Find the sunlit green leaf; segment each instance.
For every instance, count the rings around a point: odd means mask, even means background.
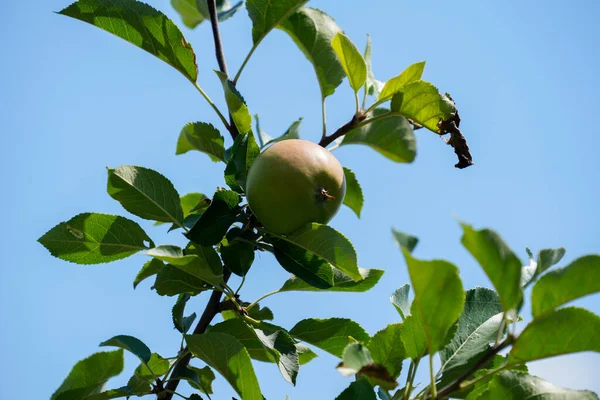
[[[162,295],[172,296],[187,293],[192,295],[196,295],[202,291],[209,289],[211,286],[204,281],[196,277],[185,272],[181,269],[170,265],[165,265],[158,273],[154,284],[152,288],[156,290],[159,295],[164,296]]]
[[[360,52],[349,38],[342,33],[337,33],[332,40],[332,46],[349,80],[351,86],[357,93],[365,83],[367,75],[367,67],[365,61]]]
[[[343,204],[347,206],[354,211],[359,218],[361,213],[364,201],[362,189],[354,173],[349,168],[343,167],[344,172],[346,185],[346,193],[344,199]]]
[[[138,224],[126,218],[113,215],[93,213],[83,213],[57,225],[37,240],[49,250],[52,255],[61,259],[79,264],[94,264],[105,263],[125,258],[142,250],[146,250],[154,244],[148,236]]]
[[[596,255],[589,255],[576,260],[564,268],[552,271],[541,277],[534,287],[532,293],[532,314],[536,318],[568,302],[587,295],[600,292],[600,256]]]
[[[280,292],[291,291],[307,291],[330,292],[364,292],[369,290],[375,286],[382,276],[384,272],[384,270],[359,268],[359,271],[363,279],[357,282],[337,269],[333,268],[333,286],[326,289],[320,289],[308,284],[302,280],[292,275],[279,290]]]
[[[275,2],[268,0],[246,0],[246,6],[251,20],[253,24],[252,35],[253,41],[255,45],[261,42],[268,33],[278,25],[282,23],[300,7],[308,1],[306,0],[279,0]]]
[[[407,358],[406,352],[401,337],[404,327],[402,323],[398,323],[389,325],[385,328],[377,332],[372,338],[368,345],[368,347],[375,363],[383,365],[388,371],[393,378],[397,379],[402,369],[402,361]]]
[[[185,272],[212,285],[220,285],[223,275],[222,267],[218,255],[212,247],[195,247],[186,250],[186,255],[180,247],[169,245],[162,245],[148,250],[147,255],[165,262],[180,269]]]
[[[176,154],[180,155],[192,150],[196,150],[206,154],[210,157],[212,161],[224,161],[224,138],[212,124],[200,122],[186,124],[181,132],[177,143]]]
[[[380,96],[380,100],[390,99],[394,94],[398,92],[407,84],[421,79],[424,69],[425,65],[425,61],[413,64],[408,67],[399,75],[395,77],[388,80],[385,84],[381,92]]]
[[[224,73],[216,70],[215,72],[221,81],[224,91],[226,103],[236,126],[240,134],[251,132],[251,121],[252,119],[244,99],[237,89]]]
[[[162,13],[147,4],[134,0],[78,0],[58,13],[89,23],[109,32],[141,48],[164,61],[179,71],[190,81],[195,82],[197,78],[197,72],[196,57],[191,45],[185,39],[178,27]]]
[[[335,35],[342,32],[341,29],[331,17],[322,11],[317,9],[306,7],[302,7],[279,25],[278,27],[288,33],[313,66],[315,70],[319,84],[322,96],[324,98],[334,93],[335,89],[340,85],[345,75],[345,73],[331,45],[332,40]]]
[[[341,358],[345,347],[354,340],[364,344],[368,344],[370,337],[366,331],[357,323],[349,319],[335,318],[327,319],[306,319],[297,323],[289,332],[295,338],[315,346],[336,356]]]

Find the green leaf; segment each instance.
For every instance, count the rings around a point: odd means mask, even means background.
[[[201,193],[193,192],[185,195],[180,198],[181,207],[183,211],[184,220],[184,224],[187,228],[193,218],[199,219],[200,216],[209,205],[211,200]],[[169,230],[169,232],[176,229],[181,228],[177,225],[173,224]],[[158,221],[153,225],[161,225],[165,223]]]
[[[335,89],[340,85],[345,75],[345,73],[331,45],[332,40],[335,35],[343,31],[330,16],[320,10],[307,7],[302,7],[279,25],[278,27],[290,35],[293,40],[313,66],[315,70],[323,99],[328,96],[334,93]]]
[[[409,299],[410,284],[405,284],[394,292],[390,297],[390,301],[394,306],[400,315],[403,320],[404,320],[411,315],[410,310],[411,303]]]
[[[345,347],[354,340],[364,344],[368,344],[370,337],[366,331],[357,323],[351,320],[340,318],[318,319],[304,319],[297,323],[289,332],[293,337],[300,340],[308,343],[341,358]]]
[[[192,29],[204,21],[205,19],[209,19],[209,14],[207,0],[171,0],[171,4],[180,15],[184,23],[187,27]],[[223,21],[229,18],[244,4],[241,1],[232,7],[229,0],[216,0],[216,9],[219,21]]]
[[[407,356],[412,360],[418,360],[427,354],[427,342],[425,333],[422,322],[417,315],[411,315],[404,318],[404,328],[401,333],[401,337]]]
[[[169,265],[165,265],[158,273],[153,287],[159,295],[164,296],[162,295],[172,296],[187,293],[191,295],[195,295],[211,287],[205,282],[185,272],[179,268]]]
[[[200,122],[186,124],[181,132],[177,143],[176,154],[180,155],[192,150],[196,150],[206,154],[210,157],[212,161],[224,161],[224,138],[212,124]]]
[[[428,82],[422,81],[415,81],[404,85],[397,93],[393,95],[391,105],[391,111],[399,113],[415,122],[436,133],[442,133],[439,127],[440,121],[446,121],[454,117],[456,110],[454,104],[448,97],[441,94],[435,86]]]
[[[273,140],[273,139],[274,138],[264,131],[261,127],[259,118],[259,114],[255,114],[254,117],[259,146],[262,148],[268,143]]]
[[[559,248],[555,249],[546,249],[542,250],[538,253],[537,262],[537,267],[538,267],[536,275],[538,275],[544,272],[559,262],[563,257],[566,251],[564,248]]]
[[[245,348],[251,358],[265,362],[276,362],[276,355],[267,348],[265,346],[258,337],[254,329],[238,317],[237,318],[229,319],[211,326],[207,330],[206,332],[227,334],[239,341]]]
[[[104,347],[111,346],[121,348],[130,352],[138,357],[143,362],[147,364],[150,360],[152,353],[148,347],[144,343],[138,339],[132,336],[123,335],[119,335],[112,338],[102,343],[98,346]]]
[[[223,272],[219,257],[215,250],[211,247],[195,247],[186,249],[186,254],[180,247],[169,245],[162,245],[148,250],[147,255],[168,263],[197,278],[211,285],[217,286],[221,283],[223,276]]]
[[[257,336],[264,346],[272,351],[275,355],[279,369],[285,380],[295,385],[299,369],[299,358],[296,346],[296,344],[289,334],[283,330],[279,330],[272,332],[268,332],[258,329],[254,329]]]
[[[241,201],[239,194],[231,190],[218,189],[215,193],[210,205],[195,224],[186,235],[188,239],[202,246],[211,246],[216,245],[222,240],[230,226],[236,221],[241,210],[238,206]]]
[[[584,309],[571,307],[553,311],[529,323],[522,333],[518,337],[509,354],[509,364],[513,365],[565,354],[587,351],[600,352],[600,317]]]
[[[225,171],[225,180],[229,187],[239,193],[243,193],[245,191],[247,175],[251,165],[260,153],[260,150],[251,131],[247,133],[239,134],[236,138],[231,152],[231,156],[227,164]]]
[[[504,311],[508,311],[518,306],[522,298],[522,291],[520,283],[521,277],[521,269],[522,263],[497,233],[488,229],[479,230],[475,230],[470,226],[466,224],[461,224],[464,232],[461,241],[464,246],[478,262],[483,269],[494,286],[499,295]]]
[[[351,131],[344,136],[341,145],[358,144],[367,145],[387,158],[395,162],[406,163],[410,163],[415,159],[416,153],[416,140],[411,126],[405,117],[394,115],[369,123]],[[389,110],[382,108],[376,108],[371,112],[370,117],[378,117],[389,113]]]
[[[587,255],[576,260],[566,267],[561,269],[552,271],[541,277],[533,288],[532,295],[532,315],[536,318],[568,302],[587,295],[600,292],[600,256],[596,255]]]
[[[148,380],[154,381],[154,376],[159,377],[167,373],[171,365],[169,360],[163,358],[156,353],[152,353],[150,359],[146,364],[142,363],[137,367],[135,371],[135,375],[144,378]]]
[[[183,213],[179,195],[171,182],[158,172],[146,168],[133,166],[121,166],[114,169],[108,169],[108,181],[107,190],[110,196],[121,203],[126,210],[142,218],[150,220],[175,223],[179,225],[183,225]]]
[[[344,350],[341,363],[336,367],[340,373],[345,376],[355,375],[360,376],[366,376],[372,381],[374,385],[378,385],[386,389],[390,390],[396,387],[397,383],[385,367],[374,362],[371,354],[368,348],[359,343],[350,343]]]
[[[421,320],[430,352],[436,352],[442,348],[448,333],[460,316],[464,306],[465,294],[458,272],[458,268],[452,264],[443,260],[425,261],[414,259],[408,250],[403,247],[403,252],[405,257],[415,296],[411,309],[412,315],[417,315]]]
[[[186,335],[185,338],[188,346],[193,355],[197,357],[216,370],[227,380],[235,391],[241,396],[243,400],[263,400],[257,379],[248,352],[240,342],[230,335],[221,333],[209,333],[211,332],[197,335]]]
[[[252,119],[245,101],[244,99],[237,89],[224,73],[215,70],[215,72],[221,81],[224,91],[226,103],[235,124],[240,134],[249,133],[251,130],[251,121]]]
[[[479,358],[480,354],[488,349],[488,345],[495,340],[502,323],[503,312],[499,297],[493,290],[481,287],[467,290],[464,310],[459,318],[457,331],[452,340],[440,353],[441,366],[440,371],[442,372],[465,365],[475,358]]]
[[[260,130],[262,136],[261,140],[263,143],[261,147],[278,142],[285,140],[294,139],[300,139],[300,126],[302,122],[303,118],[299,118],[298,120],[294,121],[290,127],[286,131],[284,134],[276,138],[273,138],[261,131]],[[260,129],[257,120],[257,130]]]
[[[293,275],[287,280],[279,290],[279,292],[294,291],[334,292],[366,292],[375,286],[383,275],[384,271],[377,269],[371,269],[359,268],[359,271],[363,279],[357,282],[353,280],[349,276],[334,268],[333,271],[333,286],[326,289],[319,289],[309,284]]]
[[[60,398],[69,399],[73,395],[77,394],[82,397],[97,393],[101,390],[108,380],[122,372],[124,365],[123,350],[118,350],[109,352],[100,352],[80,361],[75,365],[61,385],[52,395],[51,400],[56,400]]]
[[[331,288],[334,284],[334,271],[330,264],[325,260],[317,255],[298,246],[287,242],[283,240],[273,240],[274,254],[278,262],[284,269],[303,281],[308,285],[322,290]]]
[[[366,81],[366,93],[373,96],[377,99],[379,98],[380,94],[383,84],[375,79],[372,69],[372,65],[371,61],[372,57],[372,48],[371,37],[367,33],[367,41],[364,54],[364,58],[366,65],[367,70]]]
[[[352,278],[357,282],[363,279],[357,264],[357,255],[351,242],[343,235],[329,226],[316,223],[310,223],[282,239],[302,248],[307,251],[317,256],[322,258]]]
[[[82,213],[65,222],[61,222],[43,235],[38,240],[52,255],[63,260],[79,264],[96,264],[110,262],[125,258],[140,251],[149,249],[144,242],[148,242],[150,247],[154,245],[152,241],[138,224],[126,218],[113,215],[94,213]]]
[[[318,356],[317,354],[313,352],[310,348],[302,343],[296,343],[296,349],[298,354],[299,362],[300,365],[303,365],[309,362]]]
[[[419,241],[417,237],[398,231],[392,228],[393,237],[397,245],[401,248],[405,248],[411,253],[413,252],[417,245]]]
[[[246,5],[249,16],[253,23],[252,36],[254,45],[257,46],[271,30],[283,22],[300,7],[308,1],[306,0],[279,0],[275,2],[268,0],[247,0]]]
[[[367,75],[367,67],[365,61],[360,52],[351,40],[347,36],[342,33],[337,33],[332,40],[332,47],[336,54],[349,80],[350,85],[356,93],[359,91],[361,87],[365,84]]]
[[[344,199],[343,204],[347,206],[354,211],[359,218],[360,216],[364,201],[362,189],[353,171],[345,167],[343,169],[345,177],[346,187],[346,193]]]
[[[365,379],[361,379],[351,383],[348,388],[343,391],[335,400],[377,400],[374,390],[370,384]]]
[[[399,75],[387,81],[384,86],[379,97],[381,102],[382,101],[387,99],[391,99],[392,96],[398,92],[407,84],[421,79],[425,66],[425,60],[411,65],[407,68]]]
[[[175,328],[180,332],[184,334],[188,332],[192,325],[196,317],[196,312],[187,317],[184,317],[184,312],[186,303],[190,298],[190,294],[181,294],[172,309],[172,318]]]
[[[494,376],[488,386],[486,391],[481,394],[477,399],[482,400],[523,400],[527,399],[546,400],[598,400],[598,396],[594,393],[590,391],[581,391],[561,388],[539,378],[523,373],[511,371],[507,371]]]
[[[368,345],[368,347],[375,363],[383,365],[394,379],[397,379],[401,373],[403,360],[407,358],[406,352],[401,338],[404,327],[402,323],[398,323],[389,325],[385,328],[377,332],[372,338]]]
[[[234,273],[239,276],[245,276],[251,267],[255,257],[255,246],[247,241],[254,242],[257,238],[256,234],[251,231],[244,231],[240,228],[234,227],[228,231],[226,237],[221,244],[220,251],[223,261],[228,268]]]
[[[89,23],[109,32],[135,45],[152,54],[181,72],[190,82],[195,82],[197,78],[197,72],[196,57],[191,45],[185,39],[178,27],[162,13],[147,4],[133,0],[121,0],[117,2],[110,0],[78,0],[58,13]]]
[[[138,273],[133,283],[134,290],[137,286],[137,285],[147,278],[157,274],[165,265],[159,260],[155,259],[151,259],[144,264],[142,268]]]
[[[188,366],[188,370],[189,370],[196,374],[198,378],[198,382],[191,383],[192,386],[199,390],[203,393],[209,394],[213,394],[212,384],[216,377],[214,373],[210,367],[206,366],[202,368],[197,368],[192,366]]]

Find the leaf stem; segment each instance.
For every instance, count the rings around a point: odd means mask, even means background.
[[[230,124],[229,124],[224,116],[218,108],[206,93],[198,84],[199,83],[194,83],[194,84],[196,88],[205,99],[211,106],[217,114],[228,131],[229,129],[230,131],[231,127]]]
[[[246,308],[247,311],[254,307],[255,306],[262,300],[266,298],[281,292],[278,290],[276,290],[268,293],[260,297],[252,303],[247,307]]]
[[[411,360],[408,373],[407,376],[405,388],[405,392],[403,398],[403,400],[409,400],[410,395],[411,391],[412,379],[412,375],[415,368],[415,363]]]
[[[359,98],[358,91],[354,91],[355,103],[356,112],[355,115],[358,116],[362,113],[361,112],[359,102],[360,102]]]
[[[256,49],[260,43],[259,41],[258,43],[254,44],[249,52],[245,58],[243,62],[235,76],[232,82],[235,86],[240,77],[242,72]]]
[[[326,101],[325,97],[322,96],[322,122],[322,135],[321,140],[325,139],[327,135],[327,130],[326,111]]]
[[[435,376],[433,366],[433,353],[432,355],[430,351],[429,360],[430,377],[431,383],[430,382],[431,390],[431,398],[433,399],[437,399],[437,392],[436,387]]]

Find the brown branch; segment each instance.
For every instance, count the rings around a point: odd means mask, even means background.
[[[460,389],[460,385],[469,378],[502,350],[511,345],[514,341],[514,337],[509,335],[504,341],[496,346],[490,348],[482,358],[466,372],[453,383],[445,387],[437,393],[437,398],[441,399],[449,396]],[[425,400],[430,400],[432,395],[429,395]]]
[[[355,115],[350,121],[343,125],[331,135],[323,137],[318,144],[323,147],[326,147],[338,138],[346,134],[355,128],[358,123],[363,121],[367,116],[357,116]]]
[[[209,13],[215,48],[215,53],[217,61],[220,71],[224,73],[228,78],[228,72],[224,54],[223,46],[221,38],[216,7],[216,0],[208,0],[207,2]],[[234,141],[239,133],[232,117],[229,113],[230,127],[229,131]]]
[[[200,319],[193,332],[193,334],[200,334],[204,333],[214,318],[221,310],[221,292],[217,291],[213,291],[204,311]],[[176,390],[180,381],[177,377],[181,375],[183,371],[187,368],[191,359],[191,353],[187,353],[177,364],[172,371],[170,378],[171,379],[166,386],[166,389],[172,392],[164,393],[163,400],[170,400],[173,398],[173,394]],[[230,270],[225,269],[223,279],[226,284],[231,274]],[[187,345],[185,349],[187,351]]]

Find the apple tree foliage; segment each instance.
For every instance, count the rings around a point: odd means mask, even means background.
[[[214,193],[180,193],[163,174],[143,167],[123,165],[107,171],[107,192],[132,215],[181,232],[188,238],[186,246],[157,245],[138,223],[127,217],[97,213],[81,213],[49,230],[38,240],[54,257],[85,265],[113,262],[141,252],[148,258],[133,281],[134,289],[142,280],[153,279],[156,294],[173,298],[172,323],[182,336],[182,345],[169,355],[155,353],[139,338],[119,334],[99,345],[111,349],[78,361],[50,399],[59,400],[96,400],[150,396],[160,399],[173,399],[179,385],[189,384],[196,392],[187,399],[210,399],[217,374],[222,376],[243,400],[262,400],[261,388],[253,369],[253,361],[275,364],[282,377],[294,386],[301,367],[323,351],[340,359],[337,369],[342,375],[355,377],[337,399],[387,400],[453,398],[474,399],[599,399],[593,392],[563,389],[528,374],[526,362],[583,351],[600,352],[600,317],[582,308],[564,306],[571,301],[600,291],[600,255],[585,256],[560,269],[549,270],[561,261],[565,249],[543,249],[525,265],[495,231],[463,225],[462,244],[481,265],[495,290],[481,287],[464,290],[457,266],[442,260],[419,260],[411,254],[419,240],[402,232],[392,231],[406,262],[411,282],[400,287],[389,299],[398,312],[398,322],[371,334],[350,318],[303,319],[290,328],[275,325],[272,310],[259,304],[265,297],[292,291],[319,292],[364,292],[375,286],[385,271],[359,267],[355,248],[344,235],[328,226],[312,223],[287,236],[274,235],[263,228],[246,206],[244,189],[248,169],[261,150],[273,142],[300,137],[300,120],[291,123],[289,130],[276,139],[263,132],[236,85],[256,48],[273,29],[285,31],[314,68],[325,117],[325,101],[346,78],[354,92],[355,106],[348,123],[328,135],[324,120],[320,146],[331,148],[353,144],[366,145],[394,162],[409,163],[416,157],[415,131],[422,128],[445,136],[458,157],[458,169],[473,164],[453,99],[422,78],[425,62],[417,62],[385,82],[376,79],[371,68],[371,42],[362,53],[329,14],[306,5],[307,0],[246,0],[245,7],[252,24],[252,46],[236,75],[229,76],[218,32],[220,22],[232,17],[245,6],[222,0],[170,0],[186,26],[192,28],[205,21],[212,25],[219,69],[213,77],[222,83],[227,111],[220,110],[198,84],[197,61],[193,48],[176,24],[155,8],[136,0],[79,0],[58,12],[108,31],[166,62],[191,82],[219,116],[223,127],[195,120],[182,127],[175,152],[202,151],[212,162],[223,163],[225,188],[216,188]],[[271,252],[290,276],[279,289],[252,302],[245,301],[243,291],[228,286],[229,275],[248,276],[258,252]],[[345,167],[347,194],[343,203],[360,216],[364,200],[357,176]],[[123,351],[132,353],[141,361],[124,387],[106,389],[107,380],[123,372]],[[515,328],[528,286],[532,286],[532,320],[518,336]],[[203,292],[212,292],[206,308],[200,316],[185,309],[189,299]],[[429,369],[430,380],[420,387],[414,381],[418,367]],[[397,382],[403,367],[408,369],[406,382]],[[434,370],[432,359],[439,356],[441,368]],[[221,313],[223,322],[212,322]]]

